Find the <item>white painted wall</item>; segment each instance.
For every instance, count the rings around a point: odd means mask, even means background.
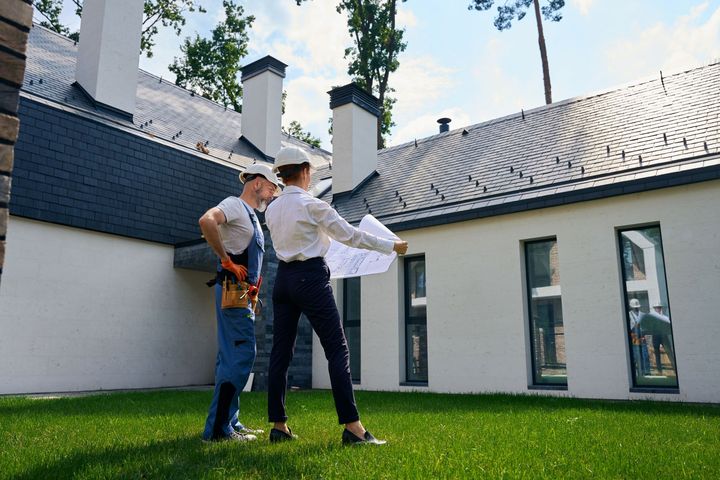
[[[136,95],[144,0],[89,0],[84,3],[75,77],[78,83],[97,101],[131,114],[135,111]]]
[[[216,351],[214,308],[212,291],[204,285],[209,274],[173,268],[173,247],[10,216],[7,237],[7,249],[0,293],[0,394],[180,386],[212,383]]]
[[[377,169],[377,139],[376,135],[377,123],[377,117],[354,103],[350,102],[333,109],[333,166],[332,174],[333,180],[333,192],[338,193],[350,191]]]
[[[523,284],[522,241],[556,236],[558,242],[568,381],[568,391],[540,391],[541,394],[614,399],[646,398],[698,402],[720,402],[720,321],[715,299],[720,291],[720,209],[708,207],[720,205],[720,181],[697,184],[399,233],[409,244],[408,255],[425,254],[427,277],[429,385],[417,389],[438,392],[493,392],[536,393],[527,386],[531,382],[526,299]],[[616,229],[657,222],[661,227],[672,317],[680,394],[630,393],[631,380]],[[402,262],[395,263],[387,274],[362,278],[362,383],[358,388],[372,390],[402,390],[403,363]],[[315,338],[313,354],[313,385],[318,388],[329,388],[323,351]]]
[[[243,102],[241,132],[250,142],[265,154],[272,157],[276,156],[281,147],[282,91],[284,79],[272,70],[269,69],[243,80]]]

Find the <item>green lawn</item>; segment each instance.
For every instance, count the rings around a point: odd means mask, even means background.
[[[211,391],[164,391],[110,394],[56,399],[0,398],[0,478],[276,478],[280,479],[479,478],[720,478],[720,407],[642,402],[609,402],[508,395],[452,395],[401,393],[356,392],[364,423],[377,437],[388,439],[388,445],[377,447],[342,447],[331,395],[328,391],[291,392],[287,397],[292,429],[302,438],[296,442],[270,445],[265,434],[256,443],[201,443],[200,436]],[[266,395],[255,392],[242,395],[243,421],[251,426],[269,428],[265,421]]]

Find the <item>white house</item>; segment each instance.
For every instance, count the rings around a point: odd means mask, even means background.
[[[292,144],[304,148],[323,172],[331,154],[281,134],[282,83],[286,65],[269,56],[243,66],[244,108],[242,115],[138,69],[142,0],[125,1],[94,0],[85,3],[80,44],[36,25],[29,35],[26,72],[19,103],[20,134],[16,145],[6,251],[0,295],[0,394],[137,388],[212,384],[216,351],[213,295],[205,285],[214,269],[214,258],[201,239],[197,221],[202,213],[227,196],[241,193],[238,173],[254,162],[270,162],[282,144]],[[256,364],[256,388],[261,388],[271,333],[271,302],[267,301],[257,321],[259,355]],[[310,330],[305,332],[306,366],[296,368],[294,382],[310,386]]]
[[[334,135],[332,155],[281,135],[280,106],[285,64],[269,56],[243,67],[244,106],[242,115],[137,69],[138,34],[125,28],[138,17],[143,2],[96,0],[84,12],[80,45],[36,25],[30,33],[26,74],[20,101],[20,135],[17,142],[0,305],[0,394],[211,384],[215,352],[212,294],[203,285],[214,265],[195,222],[200,215],[227,195],[240,193],[236,174],[255,161],[271,163],[279,146],[290,143],[305,148],[319,167],[314,191],[354,224],[369,212],[409,242],[410,250],[384,274],[335,282],[350,347],[352,372],[359,389],[447,392],[507,392],[598,398],[720,402],[720,327],[713,304],[720,287],[720,64],[708,65],[450,131],[445,118],[437,135],[378,151],[374,143],[378,100],[351,84],[330,91]],[[304,324],[290,384],[328,389],[326,360]],[[256,324],[259,351],[254,388],[262,389],[272,331],[272,307],[267,300]],[[271,286],[274,267],[269,241],[265,282]]]
[[[325,196],[347,219],[356,222],[370,212],[410,244],[409,252],[384,274],[337,282],[336,294],[346,323],[354,379],[360,389],[447,392],[491,392],[534,393],[591,398],[720,402],[720,329],[714,301],[720,287],[720,64],[713,64],[584,97],[575,98],[495,120],[449,131],[445,118],[436,136],[375,152],[368,146],[351,154],[334,139],[333,194]],[[329,387],[324,358],[316,341],[313,356],[313,386]],[[368,116],[375,111],[360,91],[352,107]],[[358,177],[346,172],[354,170],[364,173]],[[631,316],[631,305],[641,305]]]

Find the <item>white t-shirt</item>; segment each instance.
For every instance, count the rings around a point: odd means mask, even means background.
[[[253,224],[247,211],[244,205],[246,205],[252,212],[252,208],[240,198],[231,196],[226,198],[217,206],[224,214],[227,222],[218,226],[219,231],[225,250],[233,254],[240,254],[247,248],[254,236]]]

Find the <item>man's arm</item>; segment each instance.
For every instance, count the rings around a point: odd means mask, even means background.
[[[199,225],[205,239],[212,249],[222,261],[228,260],[229,258],[222,244],[219,232],[218,226],[222,224],[226,223],[226,218],[224,213],[218,207],[213,207],[206,212],[199,220]]]
[[[222,210],[214,206],[206,212],[199,220],[199,225],[205,239],[211,247],[214,252],[219,256],[223,268],[233,273],[239,281],[245,280],[247,274],[247,270],[245,266],[234,264],[225,251],[221,239],[219,232],[218,225],[226,223],[226,217]]]

